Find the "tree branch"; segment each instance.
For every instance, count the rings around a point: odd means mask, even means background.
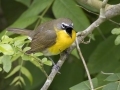
[[[104,9],[106,10],[105,13],[105,17],[107,18],[104,18],[100,16],[99,17],[96,21],[91,24],[87,29],[81,32],[78,32],[77,35],[78,43],[80,44],[83,39],[89,34],[97,27],[102,23],[108,19],[114,17],[118,15],[120,15],[120,4],[116,4],[118,5],[113,5],[109,6],[112,7],[108,9]],[[47,90],[50,85],[52,82],[54,78],[57,73],[57,70],[53,69],[52,70],[46,81],[43,86],[40,90]],[[69,53],[76,47],[75,43],[73,43],[67,50],[67,52],[68,54],[64,53],[63,52],[58,62],[57,63],[58,66],[61,67],[65,61],[68,56]]]

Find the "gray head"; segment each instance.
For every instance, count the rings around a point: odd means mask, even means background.
[[[64,30],[69,27],[73,28],[73,23],[70,19],[66,18],[58,18],[60,19],[56,19],[55,22],[55,28],[56,26],[58,30],[64,29]]]
[[[58,18],[60,19],[56,19],[55,22],[54,26],[57,27],[58,30],[65,30],[66,33],[71,37],[72,37],[73,23],[70,19],[66,18]]]

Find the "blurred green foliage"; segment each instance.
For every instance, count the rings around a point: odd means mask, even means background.
[[[47,60],[48,59],[41,54],[43,53],[39,53],[28,55],[24,53],[31,48],[29,47],[23,47],[24,45],[29,43],[30,41],[25,39],[29,38],[26,36],[19,36],[15,34],[8,32],[6,34],[6,28],[10,27],[19,28],[25,28],[33,30],[41,23],[57,18],[64,17],[69,18],[73,21],[76,32],[81,31],[85,29],[93,22],[99,17],[82,9],[77,5],[82,5],[78,0],[0,0],[0,72],[0,90],[40,90],[46,79],[45,74],[41,71],[45,70],[49,74],[51,70],[51,61]],[[96,28],[92,34],[95,40],[91,40],[90,44],[84,45],[86,44],[80,44],[81,50],[86,61],[91,75],[93,79],[94,87],[95,85],[96,90],[119,90],[120,70],[120,33],[119,25],[109,21],[103,23],[97,28]],[[77,53],[76,48],[71,54],[64,64],[60,70],[61,74],[57,74],[48,90],[51,90],[86,90],[90,90],[90,88],[84,67]],[[93,12],[100,13],[94,8],[83,4],[83,6],[87,9]],[[116,4],[120,2],[119,0],[109,0],[109,4]],[[118,16],[111,19],[116,22],[120,23],[120,16]],[[52,57],[55,62],[59,59],[59,55]],[[101,71],[108,73],[113,73],[115,74],[106,75],[102,74]],[[44,65],[44,68],[41,64],[41,61]],[[88,41],[88,38],[84,39]]]

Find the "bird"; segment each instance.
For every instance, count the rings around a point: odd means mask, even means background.
[[[54,19],[41,24],[34,30],[30,30],[17,28],[8,28],[7,30],[14,33],[29,36],[29,39],[31,39],[30,45],[31,49],[25,52],[28,54],[39,52],[42,52],[44,56],[50,56],[59,54],[65,50],[75,41],[76,37],[76,32],[73,28],[73,22],[68,18],[57,18],[59,19]]]

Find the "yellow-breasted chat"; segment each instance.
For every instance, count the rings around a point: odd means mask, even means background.
[[[26,35],[30,37],[31,41],[30,45],[31,49],[27,51],[28,54],[37,52],[41,52],[46,56],[56,55],[59,54],[66,49],[74,42],[76,37],[76,33],[73,29],[73,23],[70,19],[66,18],[58,18],[60,19],[55,19],[47,22],[40,25],[34,30],[30,30],[15,28],[8,28],[8,31],[14,32],[14,33]]]

